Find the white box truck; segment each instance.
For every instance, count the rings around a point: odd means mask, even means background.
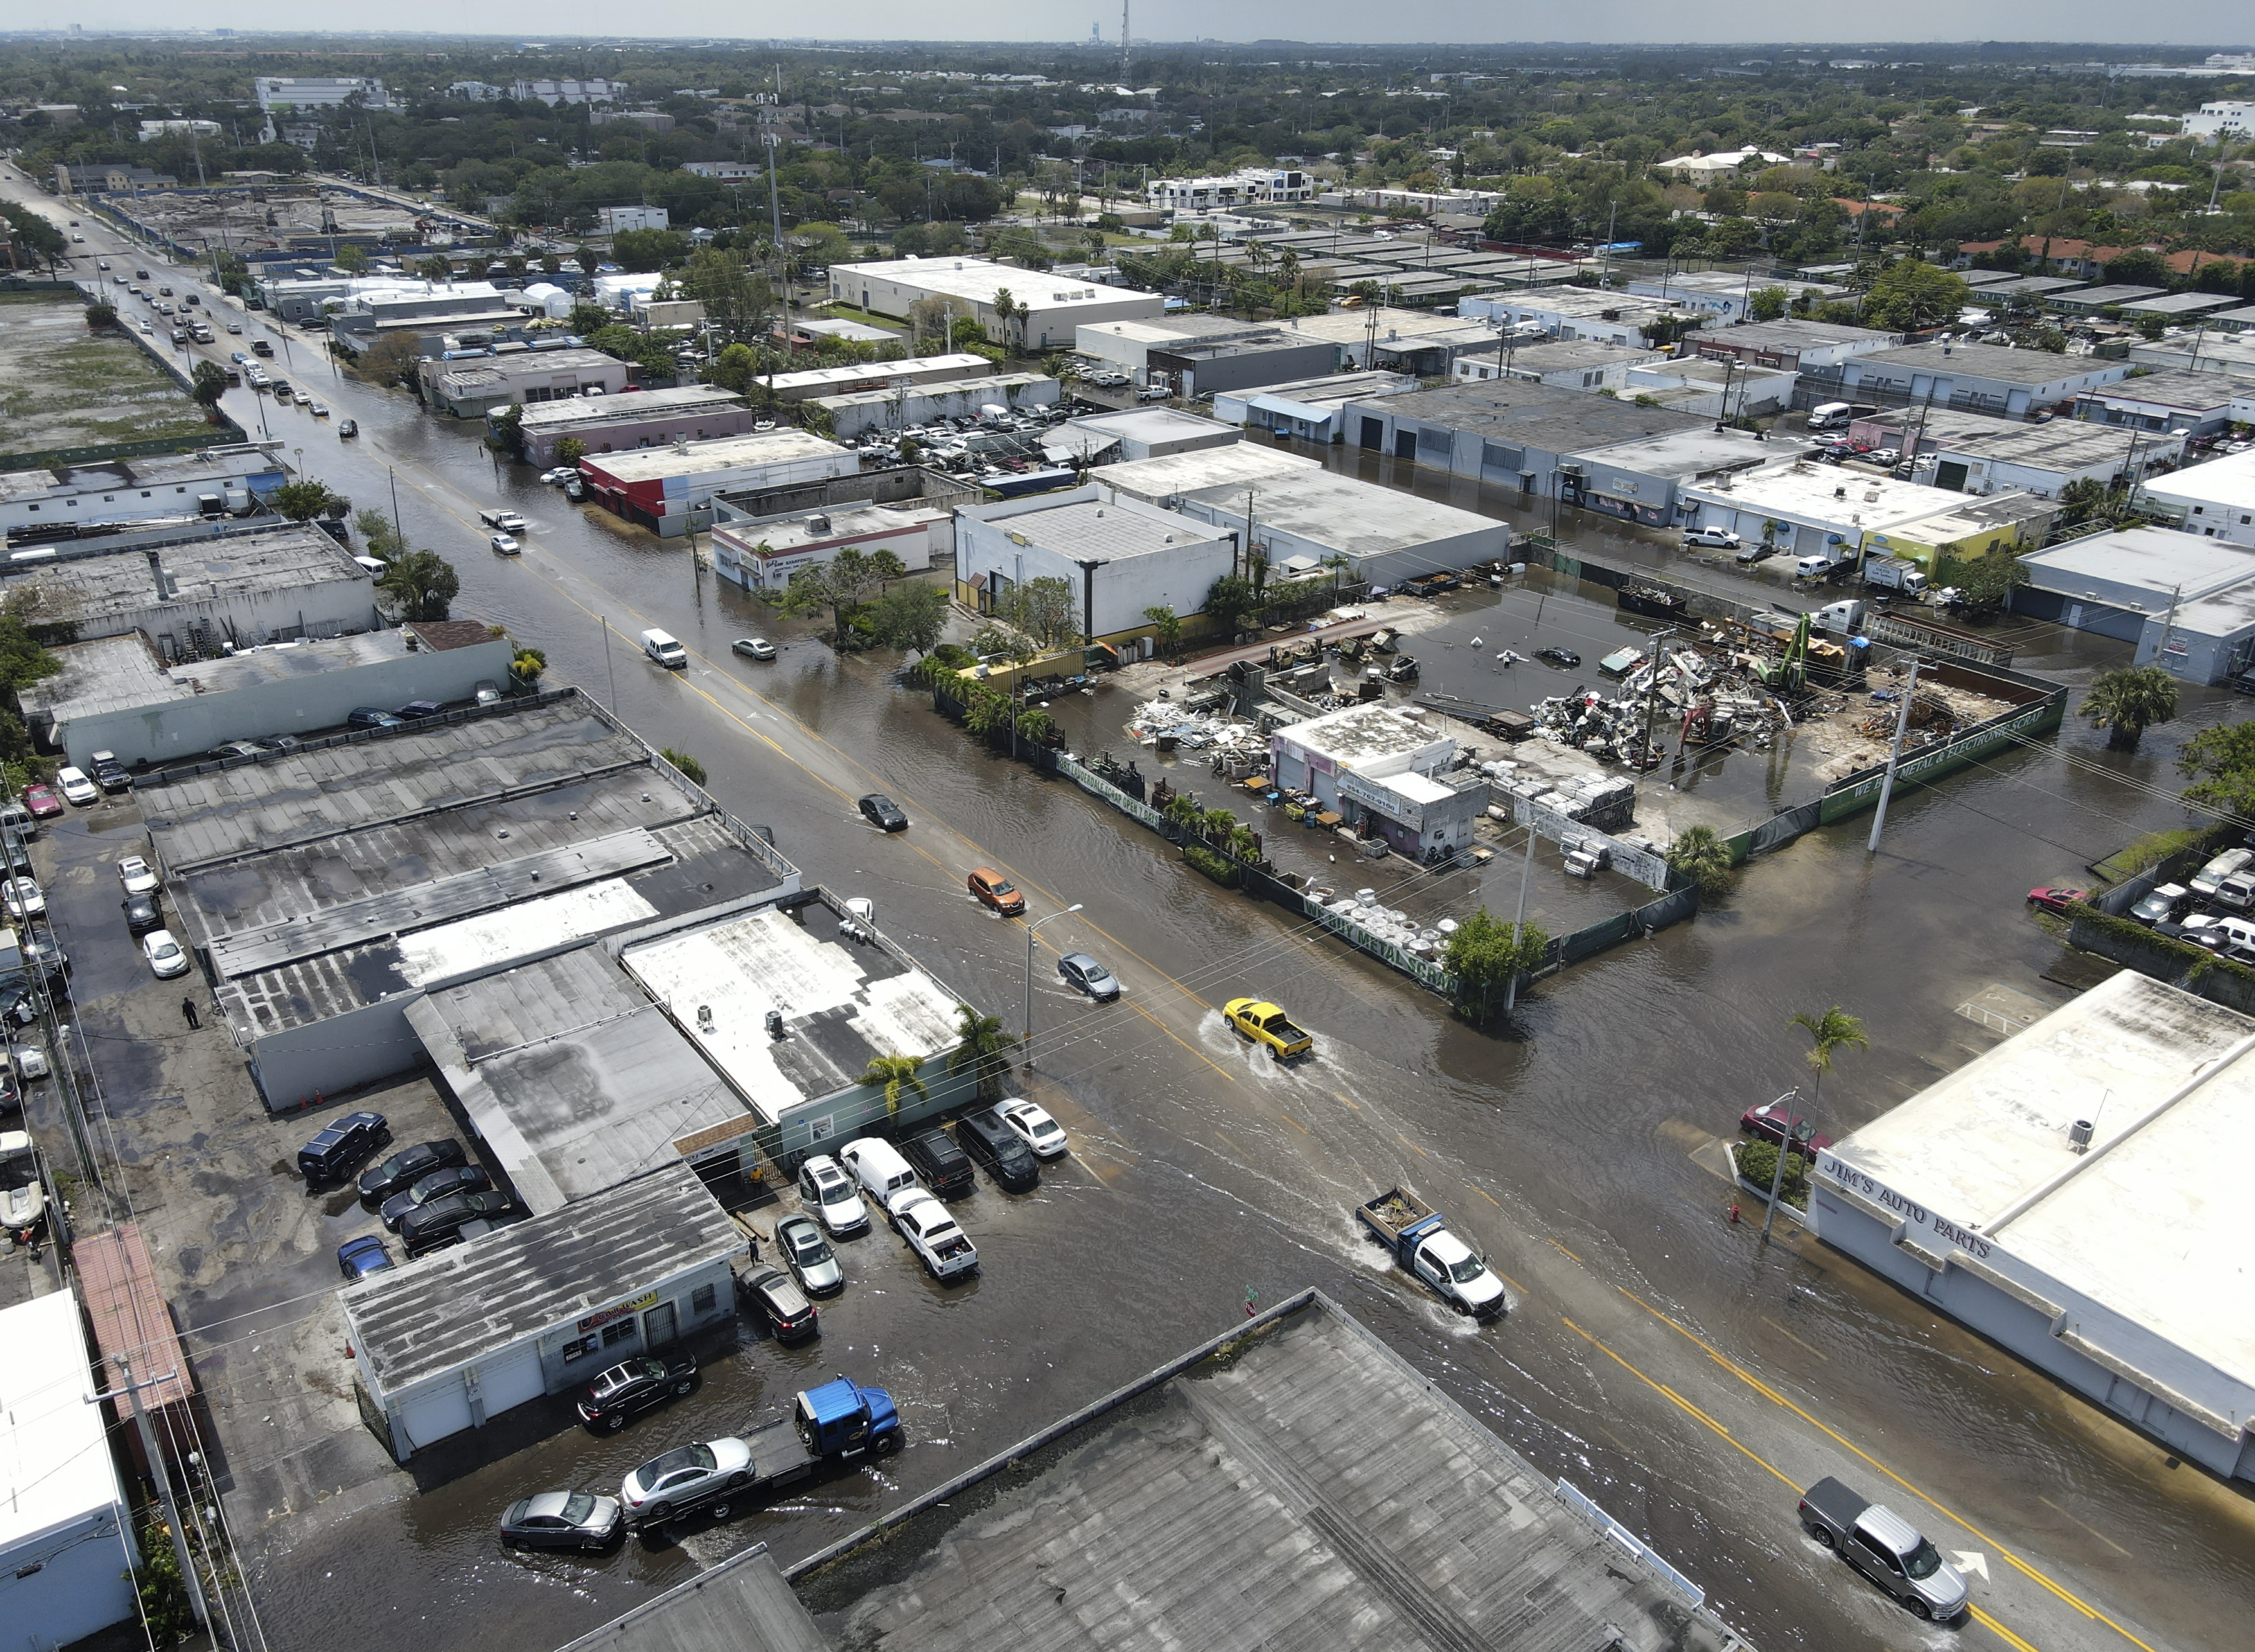
[[[1874,587],[1894,590],[1907,597],[1915,597],[1924,593],[1928,584],[1927,576],[1907,559],[1870,554],[1863,562],[1862,573],[1865,583]]]

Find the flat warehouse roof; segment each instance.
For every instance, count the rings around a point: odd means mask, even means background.
[[[840,290],[854,278],[867,278],[991,305],[998,292],[1008,289],[1017,301],[1042,309],[1140,303],[1156,313],[1163,301],[1162,297],[974,258],[939,257],[832,265],[832,281]]]
[[[389,1395],[631,1297],[656,1283],[746,1249],[745,1237],[689,1165],[672,1163],[614,1187],[603,1197],[563,1206],[344,1288],[340,1295],[355,1343]]]
[[[1352,407],[1381,410],[1400,420],[1465,431],[1559,453],[1635,439],[1713,424],[1713,418],[1677,412],[1527,380],[1497,379],[1353,403]]]
[[[285,591],[334,582],[357,580],[369,585],[371,616],[375,602],[369,574],[330,535],[309,524],[292,523],[245,534],[76,554],[76,546],[58,547],[59,559],[7,575],[1,590],[36,587],[42,593],[41,623],[85,622],[152,608],[162,603],[151,559],[152,552],[176,588],[170,601],[185,605],[245,594]]]
[[[952,373],[966,378],[994,372],[994,363],[985,357],[966,353],[953,353],[803,370],[776,375],[772,382],[776,391],[842,384],[857,384],[870,379],[915,373]]]
[[[1254,524],[1298,536],[1357,559],[1483,532],[1495,533],[1500,545],[1508,535],[1507,524],[1318,467],[1269,476],[1255,485]],[[1234,482],[1198,489],[1194,497],[1226,509],[1244,507],[1246,489]]]
[[[2174,500],[2182,500],[2242,510],[2255,508],[2255,452],[2226,455],[2167,475],[2148,478],[2143,486],[2146,492]]]
[[[137,629],[123,635],[57,646],[48,650],[61,668],[49,676],[25,685],[18,692],[19,708],[27,718],[51,714],[61,720],[163,702],[191,695],[196,691],[165,668],[144,634]]]
[[[2236,399],[2255,395],[2255,387],[2249,387],[2224,375],[2181,370],[2149,373],[2090,389],[2083,395],[2110,404],[2139,403],[2202,412],[2228,410]]]
[[[2255,1150],[2255,1020],[2126,969],[1939,1081],[1830,1149],[1828,1156],[2160,1339],[2188,1350],[2245,1386],[2255,1383],[2255,1203],[2244,1195],[2244,1169]],[[2077,1155],[2068,1132],[2081,1119],[2095,1127],[2089,1151]]]
[[[2150,590],[2165,604],[2171,591],[2180,587],[2203,595],[2222,585],[2255,575],[2255,550],[2203,537],[2157,527],[2130,527],[2085,538],[2020,558],[2038,583],[2054,590],[2071,590],[2078,580],[2093,580]]]
[[[1423,751],[1448,739],[1397,709],[1381,705],[1352,706],[1275,729],[1274,736],[1307,750],[1326,755],[1345,764]]]
[[[1094,559],[1110,563],[1147,555],[1178,552],[1225,540],[1226,534],[1196,520],[1134,503],[1105,504],[1092,496],[979,518],[1007,524],[1009,531],[1041,549],[1074,560]]]
[[[1854,326],[1810,320],[1791,320],[1743,325],[1695,335],[1696,343],[1715,342],[1759,349],[1803,349],[1832,344],[1872,341],[1900,341],[1900,334]]]
[[[1224,446],[1198,449],[1092,467],[1087,479],[1135,498],[1157,503],[1174,496],[1227,484],[1239,484],[1322,469],[1319,462],[1265,445],[1240,442]]]
[[[555,427],[594,427],[698,411],[731,410],[745,406],[741,396],[706,384],[591,398],[570,397],[526,404],[521,410],[520,428],[537,432]]]
[[[795,1570],[794,1590],[831,1647],[992,1652],[1000,1629],[1026,1652],[1054,1652],[1090,1644],[1086,1613],[1164,1634],[1122,1634],[1123,1642],[1211,1648],[1320,1647],[1337,1652],[1485,1648],[1498,1652],[1579,1652],[1612,1645],[1630,1652],[1725,1644],[1728,1632],[1679,1585],[1605,1536],[1542,1473],[1338,1307],[1312,1291],[1284,1314],[1173,1362],[1053,1438],[1014,1446],[949,1487]],[[673,1652],[774,1652],[791,1641],[646,1641]]]
[[[1902,368],[1936,375],[1991,379],[2012,383],[2041,384],[2090,375],[2115,364],[2090,358],[2072,358],[2043,352],[1974,344],[1952,345],[1919,344],[1876,352],[1852,358],[1849,365],[1866,369],[1875,366]]]
[[[623,484],[827,458],[852,458],[852,450],[801,430],[779,429],[769,432],[752,432],[687,443],[685,453],[671,445],[584,458],[583,467]]]
[[[513,1185],[531,1209],[543,1212],[598,1192],[656,1163],[681,1156],[680,1142],[736,1120],[748,1133],[760,1122],[664,1011],[648,1000],[601,946],[587,946],[432,994],[408,1010],[409,1019],[479,1134],[508,1166]]]
[[[830,908],[811,901],[789,910],[770,907],[635,946],[622,954],[623,964],[684,1027],[696,1027],[699,1047],[769,1123],[802,1104],[859,1085],[870,1060],[883,1054],[929,1058],[955,1046],[957,997],[908,960],[879,943],[854,945],[840,940]],[[785,1037],[771,1037],[764,1022],[771,1009],[783,1014]]]

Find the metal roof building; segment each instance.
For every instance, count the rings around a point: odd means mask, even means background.
[[[2157,527],[2137,526],[2079,538],[2024,557],[2031,584],[2013,595],[2013,611],[2136,643],[2135,664],[2158,664],[2194,683],[2210,684],[2240,673],[2255,659],[2255,548]]]
[[[365,732],[138,788],[153,847],[167,873],[182,940],[204,954],[230,1032],[252,1054],[254,1073],[270,1108],[412,1069],[425,1053],[405,1012],[427,992],[501,972],[608,935],[797,889],[797,870],[575,689],[390,730]]]
[[[535,1398],[587,1381],[602,1367],[735,1314],[730,1262],[747,1249],[747,1239],[691,1167],[676,1162],[610,1188],[604,1195],[515,1224],[363,1280],[340,1291],[366,1414],[383,1418],[386,1443],[398,1460]]]
[[[823,1648],[991,1652],[1000,1638],[1027,1652],[1085,1648],[1323,1647],[1330,1652],[1404,1652],[1480,1648],[1494,1652],[1681,1652],[1744,1646],[1706,1606],[1704,1593],[1569,1482],[1549,1480],[1330,1300],[1312,1290],[1156,1369],[790,1569],[786,1581],[763,1549],[748,1550],[573,1643],[566,1652],[817,1652]]]
[[[2242,1168],[2255,1149],[2255,1019],[2125,969],[1820,1154],[1811,1187],[1810,1227],[1818,1236],[2219,1475],[2255,1480],[2255,1205],[2244,1197]]]

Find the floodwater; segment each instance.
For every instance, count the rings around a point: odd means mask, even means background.
[[[1751,868],[1733,897],[1542,986],[1510,1029],[1471,1029],[1419,989],[1331,941],[1184,873],[1166,845],[1074,791],[980,749],[873,659],[839,660],[789,622],[695,573],[690,557],[511,472],[497,495],[535,524],[522,562],[492,557],[464,503],[497,496],[476,432],[303,369],[295,377],[362,424],[357,446],[294,411],[268,413],[355,504],[390,507],[391,457],[406,529],[461,570],[458,613],[496,620],[651,741],[698,755],[729,808],[769,825],[810,880],[875,899],[880,923],[955,990],[1017,1026],[1028,976],[1025,932],[970,905],[961,875],[980,861],[1008,868],[1033,896],[1032,917],[1085,903],[1046,929],[1031,974],[1037,1094],[1067,1123],[1077,1154],[1023,1199],[983,1185],[962,1212],[986,1266],[974,1285],[929,1286],[882,1230],[845,1248],[854,1281],[809,1351],[752,1342],[721,1363],[703,1393],[603,1441],[558,1425],[394,1505],[275,1525],[255,1568],[273,1645],[472,1647],[508,1621],[511,1645],[558,1644],[752,1540],[798,1557],[1242,1315],[1312,1283],[1334,1294],[1547,1473],[1567,1475],[1656,1544],[1764,1647],[1928,1645],[1799,1543],[1786,1491],[1593,1357],[1558,1305],[1575,1292],[1650,1304],[1862,1442],[1892,1468],[2045,1553],[2160,1648],[2229,1644],[2255,1591],[2255,1543],[2141,1442],[1818,1247],[1754,1244],[1721,1220],[1725,1185],[1689,1156],[1752,1104],[1810,1081],[1791,1015],[1837,1002],[1865,1021],[1870,1047],[1841,1054],[1816,1112],[1843,1135],[1991,1044],[1956,1008],[1994,981],[2062,1002],[2041,974],[2062,948],[2022,904],[2032,884],[2087,882],[2086,865],[2141,833],[2181,822],[2173,755],[2184,733],[2239,712],[2229,695],[2191,692],[2183,718],[2123,756],[2081,724],[1895,801],[1879,853],[1865,853],[1866,819],[1817,833]],[[838,1371],[895,1388],[916,1444],[881,1469],[817,1486],[776,1508],[592,1562],[502,1557],[491,1522],[512,1497],[570,1483],[604,1490],[643,1456],[778,1408],[804,1382]],[[1510,1321],[1477,1334],[1416,1295],[1355,1237],[1352,1205],[1405,1177],[1447,1205],[1528,1297]],[[1247,991],[1278,999],[1320,1036],[1316,1061],[1280,1071],[1228,1037],[1211,1007]],[[1050,947],[1093,951],[1128,977],[1128,996],[1108,1009],[1065,995],[1050,971]],[[2081,681],[2119,650],[2027,626],[2021,664]],[[1589,657],[1618,629],[1596,604],[1551,596],[1541,629]],[[898,840],[862,829],[850,799],[884,789],[917,822]],[[652,623],[680,636],[694,657],[678,676],[647,665],[632,637]],[[1791,1475],[1872,1471],[1834,1449],[1783,1461]],[[732,657],[727,640],[756,632],[786,644],[772,666]],[[1075,714],[1115,732],[1131,707],[1114,692]],[[1523,702],[1562,678],[1521,665],[1511,699]],[[1623,530],[1570,524],[1570,535],[1612,550]]]

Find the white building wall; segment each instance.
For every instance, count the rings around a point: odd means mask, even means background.
[[[747,591],[786,589],[793,574],[804,568],[824,566],[840,550],[851,545],[867,554],[889,550],[911,573],[928,570],[931,565],[932,524],[920,523],[913,526],[851,535],[762,558],[752,549],[762,541],[756,530],[715,526],[713,531],[713,568],[718,578]]]
[[[114,482],[89,483],[70,492],[44,498],[0,500],[0,529],[58,523],[109,523],[197,515],[199,495],[253,487],[262,490],[285,482],[286,475],[264,453],[251,453],[198,477],[169,477],[145,489],[132,484]]]
[[[1234,539],[1201,540],[1102,565],[1094,571],[1093,636],[1098,638],[1150,629],[1144,610],[1156,606],[1170,606],[1180,617],[1199,613],[1215,580],[1231,573],[1234,556]],[[1043,548],[1038,543],[1015,544],[1008,536],[1014,531],[1027,538],[1038,529],[1013,525],[1009,518],[988,523],[962,511],[956,517],[958,580],[966,582],[981,573],[998,574],[1017,585],[1042,577],[1064,580],[1074,593],[1076,615],[1083,612],[1084,572],[1071,559]]]
[[[79,622],[78,639],[86,641],[145,630],[161,646],[169,641],[176,653],[190,649],[197,623],[206,626],[214,643],[231,640],[243,645],[298,636],[333,636],[378,628],[383,622],[372,582],[364,573],[359,576],[276,590],[235,594],[198,601],[178,601]],[[212,554],[193,545],[170,548],[181,556]]]

